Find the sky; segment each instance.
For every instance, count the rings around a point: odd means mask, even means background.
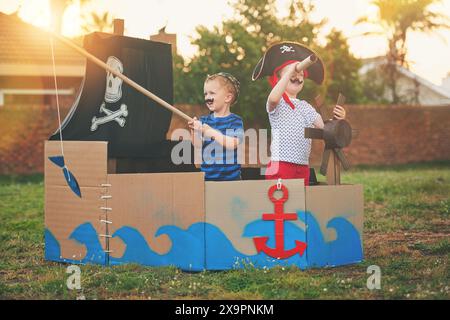
[[[179,53],[187,57],[191,56],[196,52],[196,48],[190,44],[190,39],[196,35],[195,30],[196,25],[203,25],[210,28],[233,16],[233,11],[226,0],[97,0],[85,5],[83,10],[92,10],[102,13],[107,11],[115,18],[125,19],[125,35],[148,39],[151,34],[155,34],[162,27],[166,24],[166,33],[177,33],[177,45]],[[361,36],[366,31],[370,31],[368,27],[353,25],[360,16],[375,16],[376,8],[370,4],[370,0],[311,0],[315,7],[312,17],[316,22],[326,17],[327,22],[323,30],[322,37],[333,28],[340,30],[347,36],[351,51],[356,57],[365,58],[381,55],[385,53],[387,46],[385,38],[378,36]],[[409,56],[412,71],[435,84],[440,85],[442,81],[450,72],[450,30],[439,30],[432,34],[418,33],[410,33],[408,39]],[[48,0],[0,0],[0,11],[8,14],[17,10],[20,6],[19,15],[23,20],[36,25],[46,27],[50,22],[50,15]],[[64,15],[63,34],[67,36],[75,36],[81,33],[80,7],[75,0],[75,4],[69,7]],[[435,11],[443,13],[450,17],[450,0],[442,0],[441,4],[434,7]],[[289,0],[276,0],[280,19],[286,14]]]

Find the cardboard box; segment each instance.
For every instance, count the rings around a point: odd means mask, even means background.
[[[45,254],[47,260],[75,263],[94,263],[108,265],[135,263],[151,266],[174,265],[184,270],[224,270],[252,265],[258,268],[271,267],[278,265],[295,265],[303,269],[312,267],[335,266],[362,261],[363,194],[361,185],[318,186],[304,187],[302,179],[283,180],[287,193],[275,190],[272,201],[267,194],[277,181],[251,180],[223,182],[205,182],[203,172],[115,174],[107,172],[107,142],[64,141],[64,150],[67,166],[80,184],[81,198],[75,195],[68,187],[60,168],[51,162],[48,157],[60,155],[60,141],[47,141],[45,147]],[[282,195],[289,196],[283,204],[274,205]],[[273,215],[274,211],[289,215],[282,217]],[[300,250],[305,243],[307,250]]]
[[[106,167],[107,155],[107,143],[99,142],[82,143],[72,142],[64,142],[65,163],[76,176],[81,190],[81,198],[72,192],[66,182],[61,168],[51,162],[47,157],[61,155],[60,142],[51,142],[45,143],[45,242],[46,246],[45,257],[49,260],[73,263],[91,263],[106,264],[106,233],[105,224],[101,223],[103,217],[100,208],[104,206],[106,201],[102,199],[104,188],[100,185],[106,181],[107,173]]]

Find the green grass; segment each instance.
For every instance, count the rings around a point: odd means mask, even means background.
[[[0,299],[74,299],[82,296],[88,299],[450,299],[450,273],[449,265],[450,247],[449,235],[450,231],[450,162],[385,167],[359,167],[343,174],[343,182],[363,184],[365,200],[364,244],[365,261],[359,264],[334,268],[316,269],[302,271],[294,267],[265,270],[255,269],[249,266],[244,269],[219,272],[208,271],[196,273],[183,272],[173,267],[152,268],[135,265],[111,267],[91,266],[81,266],[81,290],[68,290],[66,286],[66,265],[44,261],[44,192],[42,175],[24,176],[0,176]],[[366,286],[368,275],[366,271],[369,265],[378,265],[382,271],[381,290],[368,290]]]

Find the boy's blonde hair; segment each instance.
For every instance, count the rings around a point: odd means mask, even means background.
[[[230,93],[232,93],[233,97],[232,106],[237,101],[239,94],[240,88],[240,84],[238,80],[235,77],[228,73],[222,72],[211,75],[208,75],[205,80],[205,83],[209,81],[216,80],[216,79],[220,81],[222,85],[226,87]]]

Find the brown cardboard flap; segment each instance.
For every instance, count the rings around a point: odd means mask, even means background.
[[[98,235],[105,234],[105,225],[99,221],[103,218],[103,213],[100,208],[104,205],[104,200],[100,199],[104,190],[101,188],[81,187],[82,198],[77,197],[67,186],[54,186],[45,184],[45,226],[54,236],[61,246],[61,259],[70,259],[79,260],[83,259],[86,253],[86,249],[84,245],[73,239],[69,239],[71,235],[77,228],[86,223],[90,223]],[[104,237],[99,237],[99,242],[104,250],[106,247]]]
[[[249,223],[256,220],[261,220],[263,213],[274,213],[274,204],[269,200],[268,193],[269,188],[278,182],[275,180],[246,180],[244,181],[210,182],[205,182],[205,196],[206,222],[214,225],[220,229],[228,238],[237,250],[244,254],[251,255],[256,254],[255,244],[251,238],[242,237],[245,226]],[[289,192],[289,197],[284,206],[284,213],[294,213],[305,210],[305,192],[303,179],[287,179],[282,182],[287,188]],[[305,225],[300,220],[290,221],[304,229]],[[275,193],[275,198],[281,197]]]
[[[64,155],[65,163],[70,172],[75,176],[79,186],[90,187],[100,187],[101,184],[106,182],[107,168],[107,142],[99,141],[63,141]],[[44,160],[45,170],[45,184],[50,185],[68,186],[61,168],[51,162],[48,158],[52,156],[62,156],[60,141],[45,141],[45,156]]]
[[[326,225],[333,217],[343,217],[353,224],[361,236],[362,235],[363,225],[363,213],[364,209],[363,196],[363,185],[331,185],[333,186],[322,185],[318,186],[311,186],[305,187],[306,193],[306,210],[312,213],[319,224],[326,241],[331,241],[336,239],[336,233],[334,229],[327,229]]]
[[[169,251],[171,247],[171,241],[167,235],[155,236],[156,231],[162,226],[169,225],[185,229],[195,223],[204,221],[204,173],[154,173],[150,174],[108,174],[108,183],[112,185],[107,192],[113,197],[107,201],[112,210],[108,218],[113,222],[110,226],[110,234],[125,226],[135,228],[146,240],[151,249],[159,254],[163,254]],[[122,256],[126,245],[117,237],[110,239],[111,256],[118,258]]]

